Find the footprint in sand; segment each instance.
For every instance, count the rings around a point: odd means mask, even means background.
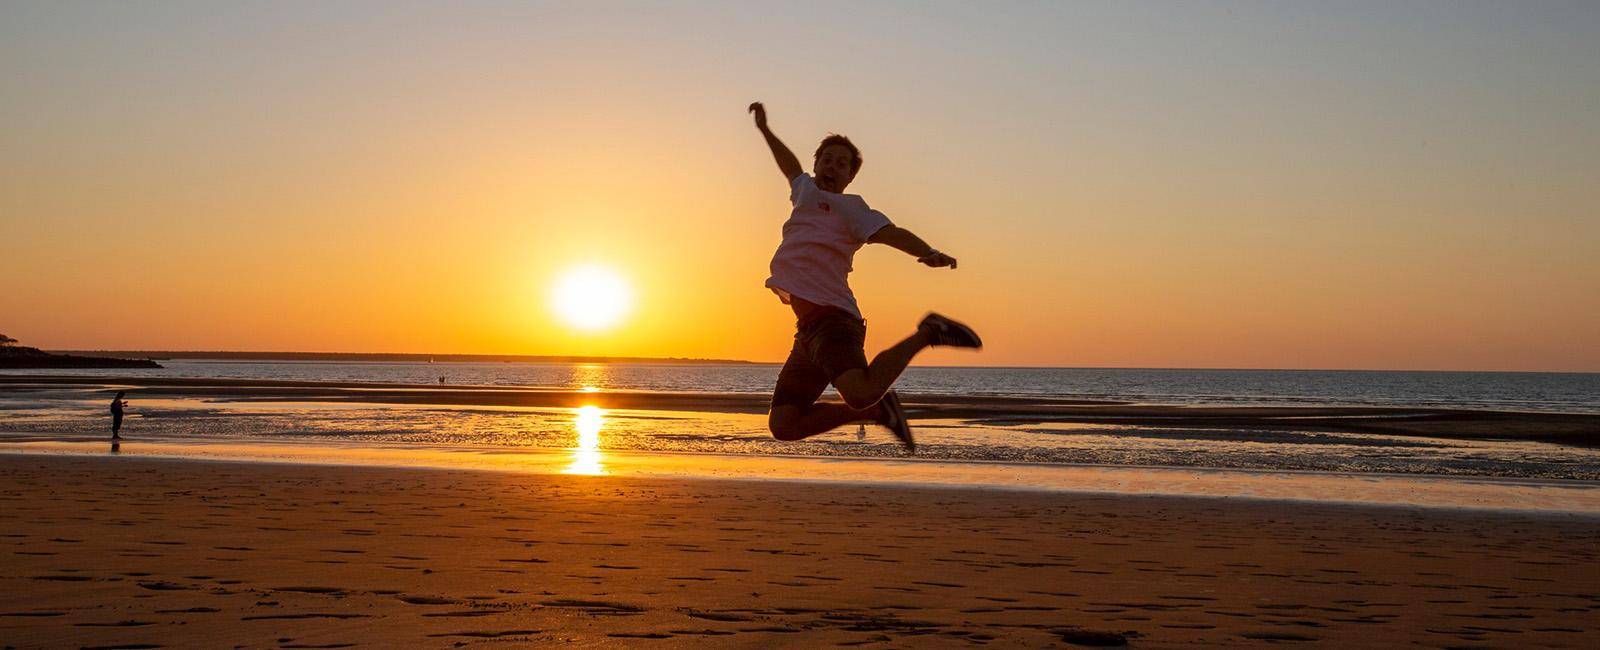
[[[1254,640],[1277,641],[1290,641],[1313,642],[1318,640],[1318,638],[1298,634],[1279,632],[1264,631],[1262,632],[1248,632],[1240,634],[1241,637]]]
[[[312,586],[292,586],[290,587],[277,587],[270,590],[275,591],[319,594],[345,594],[345,589],[334,587]]]
[[[1127,645],[1128,638],[1126,634],[1121,633],[1080,628],[1065,628],[1052,630],[1061,640],[1070,644],[1088,646],[1115,647]]]
[[[77,623],[73,625],[76,627],[138,627],[156,624],[152,621],[123,620],[118,622],[100,623],[95,622]]]
[[[620,603],[572,599],[556,599],[539,603],[547,607],[569,608],[581,610],[591,614],[600,615],[633,615],[645,612],[644,608]]]
[[[668,630],[669,634],[684,636],[727,636],[735,634],[735,632],[706,629],[701,630]]]
[[[427,636],[434,638],[451,637],[456,636],[473,638],[496,639],[518,636],[528,636],[542,634],[544,630],[533,630],[528,630],[481,631],[471,631],[431,634]]]
[[[694,618],[722,622],[743,622],[753,620],[749,617],[733,614],[715,612],[691,610],[680,610],[684,615]]]
[[[404,595],[396,597],[397,599],[408,604],[419,605],[449,605],[460,604],[461,601],[446,598],[430,596]]]

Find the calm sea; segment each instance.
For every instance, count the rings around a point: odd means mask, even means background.
[[[1600,414],[1600,373],[1530,373],[1468,372],[1143,369],[913,367],[896,386],[905,393],[1077,398],[1164,404],[1416,406]],[[673,365],[623,364],[257,362],[183,360],[162,362],[166,368],[147,370],[39,370],[36,374],[63,374],[379,382],[423,384],[486,385],[624,390],[762,393],[771,391],[779,368],[772,365]]]

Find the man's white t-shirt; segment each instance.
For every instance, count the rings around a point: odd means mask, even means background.
[[[814,304],[837,307],[859,318],[861,314],[847,281],[855,254],[879,229],[893,224],[884,214],[870,208],[859,195],[826,192],[820,189],[809,174],[802,173],[793,179],[791,189],[792,214],[783,226],[783,238],[770,263],[770,275],[765,284],[789,304],[791,295]]]

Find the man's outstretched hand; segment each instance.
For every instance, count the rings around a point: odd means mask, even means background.
[[[947,267],[954,269],[957,267],[957,259],[939,251],[935,251],[925,256],[917,259],[917,261],[934,268]]]
[[[767,143],[781,172],[791,185],[796,177],[802,174],[803,170],[797,158],[768,127],[766,112],[762,103],[758,101],[750,104],[748,109],[754,116],[755,124]]]
[[[767,118],[764,106],[761,102],[754,102],[749,106],[748,111],[754,114],[755,124],[757,128],[763,130],[767,129]]]

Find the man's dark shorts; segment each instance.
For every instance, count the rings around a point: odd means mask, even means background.
[[[806,409],[816,402],[830,383],[841,374],[850,370],[868,368],[868,363],[864,351],[865,321],[837,308],[806,305],[795,307],[799,320],[792,350],[779,375],[772,400],[772,407],[788,405]]]

